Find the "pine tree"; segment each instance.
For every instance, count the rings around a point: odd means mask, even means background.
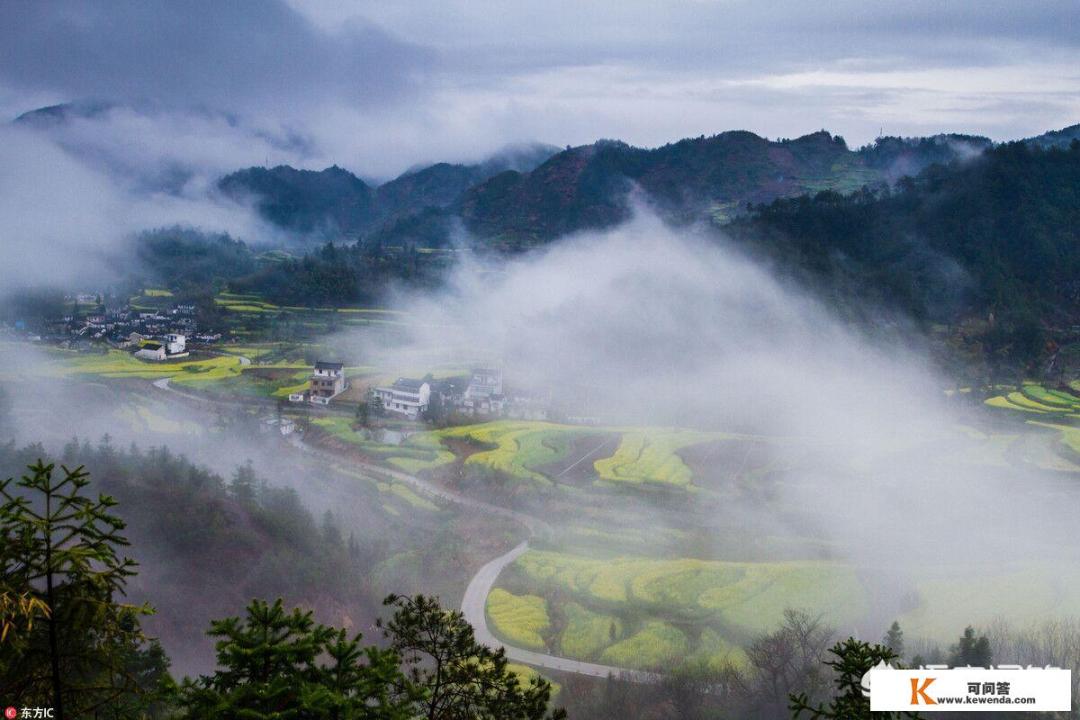
[[[135,574],[135,562],[117,553],[129,543],[121,534],[125,523],[110,513],[116,502],[105,494],[93,500],[84,492],[90,479],[82,467],[71,470],[63,466],[61,479],[54,478],[54,465],[38,460],[19,481],[0,481],[0,594],[16,602],[21,615],[15,627],[18,633],[0,654],[0,696],[15,704],[52,706],[56,718],[83,716],[140,691],[129,664],[142,650],[143,637],[137,619],[152,610],[118,602],[115,596],[122,595],[128,578]]]
[[[216,647],[218,670],[212,675],[186,682],[181,691],[185,717],[194,720],[211,717],[222,720],[285,720],[291,718],[339,720],[406,720],[412,695],[397,695],[402,679],[394,651],[360,646],[360,634],[350,639],[345,632],[315,623],[311,611],[286,611],[280,599],[272,604],[256,599],[248,606],[245,619],[234,617],[212,622],[210,635],[219,638]]]
[[[504,649],[493,650],[476,641],[473,629],[460,612],[443,610],[435,598],[422,596],[406,597],[390,595],[383,604],[395,609],[393,617],[385,625],[380,621],[391,647],[400,654],[407,671],[407,683],[423,692],[413,716],[430,720],[469,720],[473,718],[499,718],[503,720],[561,720],[567,716],[563,710],[547,711],[552,689],[547,679],[539,678],[524,687],[509,668]]]
[[[898,621],[894,621],[887,632],[883,639],[883,645],[893,652],[899,658],[903,658],[904,652],[904,635]]]
[[[245,464],[238,466],[234,474],[229,487],[232,494],[240,503],[246,506],[253,506],[255,503],[257,488],[257,477],[250,459]]]
[[[893,718],[904,718],[917,719],[919,715],[905,712],[870,712],[870,698],[864,695],[861,683],[864,675],[880,663],[893,663],[898,657],[889,647],[862,642],[852,637],[833,646],[829,651],[836,658],[825,662],[835,673],[834,682],[836,693],[828,705],[821,703],[813,704],[805,693],[789,695],[789,706],[794,720],[798,720],[805,712],[811,720],[889,720]]]
[[[992,653],[989,641],[986,636],[975,637],[974,627],[968,626],[959,640],[958,644],[951,648],[948,664],[954,667],[961,667],[966,666],[988,668],[992,661]]]

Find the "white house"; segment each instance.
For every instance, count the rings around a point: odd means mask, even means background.
[[[178,355],[186,353],[186,336],[179,334],[168,334],[166,337],[166,349],[167,355]]]
[[[405,378],[398,378],[390,387],[376,387],[373,392],[375,396],[382,404],[384,410],[404,415],[411,419],[417,419],[427,408],[429,403],[431,390],[429,383],[425,381]]]
[[[344,376],[343,363],[316,361],[310,380],[310,399],[312,403],[328,404],[330,400],[344,391],[348,387]]]
[[[500,370],[491,368],[476,368],[472,370],[469,384],[464,394],[462,404],[466,409],[470,410],[475,414],[491,414],[496,415],[502,412],[505,400],[503,393],[502,374]]]
[[[145,344],[138,350],[133,355],[139,359],[153,361],[164,361],[166,358],[166,350],[164,346],[159,343],[154,342],[150,342]]]

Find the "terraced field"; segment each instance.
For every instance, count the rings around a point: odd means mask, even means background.
[[[688,653],[690,645],[689,639],[683,631],[667,623],[657,620],[646,621],[632,636],[608,646],[600,655],[601,662],[624,667],[659,668],[681,661]]]
[[[542,422],[522,421],[500,421],[490,423],[450,428],[433,433],[440,441],[444,439],[461,439],[491,448],[469,455],[464,464],[469,466],[503,473],[513,478],[549,485],[552,481],[540,472],[539,468],[565,458],[569,449],[572,436],[583,433],[583,429],[574,427]]]
[[[370,438],[368,434],[353,427],[354,423],[351,418],[340,416],[329,416],[312,419],[312,425],[334,437],[355,447],[362,452],[406,472],[413,474],[451,463],[454,459],[454,454],[442,446],[438,438],[431,433],[418,433],[410,436],[402,443],[397,445],[378,442]]]
[[[851,625],[864,616],[868,608],[865,591],[850,566],[827,562],[772,562],[753,563],[676,559],[621,558],[599,559],[557,552],[532,550],[518,558],[499,581],[508,595],[511,589],[523,595],[565,599],[558,609],[559,624],[554,631],[560,653],[580,659],[646,669],[690,656],[714,665],[743,660],[740,644],[781,624],[784,610],[795,606],[819,614],[832,623]]]
[[[1080,397],[1063,388],[1049,388],[1036,383],[1024,383],[1020,390],[1013,390],[987,399],[984,403],[995,408],[1042,415],[1053,414],[1073,418],[1080,418]],[[1072,390],[1080,391],[1079,384],[1075,382],[1068,387]]]
[[[450,428],[425,434],[428,443],[456,440],[474,444],[478,450],[467,455],[465,466],[504,474],[515,479],[548,486],[567,470],[581,465],[583,469],[591,468],[597,481],[631,487],[661,486],[686,489],[692,486],[692,471],[679,456],[678,451],[697,444],[733,437],[725,434],[661,428],[625,428],[572,426],[546,422],[505,420]]]
[[[140,399],[127,404],[119,406],[114,413],[117,420],[133,432],[148,432],[164,435],[201,435],[205,430],[200,424],[187,419],[172,417],[164,403],[154,402],[148,399]]]
[[[497,587],[487,597],[487,613],[492,625],[493,630],[511,644],[533,650],[547,650],[547,644],[543,635],[549,631],[551,626],[547,611],[547,603],[543,598],[533,595],[515,595]]]
[[[697,444],[719,439],[726,436],[720,433],[709,433],[685,430],[642,429],[624,433],[620,445],[611,457],[595,460],[594,467],[601,480],[618,483],[670,485],[685,488],[692,484],[692,474],[690,469],[677,454],[678,450]]]
[[[169,376],[173,382],[192,385],[239,376],[242,366],[240,358],[225,356],[156,363],[141,361],[128,352],[111,349],[104,353],[83,353],[51,349],[44,352],[45,361],[34,365],[30,372],[52,377],[93,376],[116,379],[156,379]]]
[[[276,305],[254,294],[221,293],[214,299],[215,303],[228,313],[239,316],[286,315],[295,316],[299,319],[311,319],[325,322],[331,314],[344,325],[368,325],[372,324],[397,325],[407,324],[407,315],[401,311],[383,308],[363,308],[355,307],[329,308],[314,308]]]

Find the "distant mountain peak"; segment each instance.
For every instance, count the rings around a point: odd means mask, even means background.
[[[14,119],[14,123],[38,127],[45,127],[59,125],[77,118],[85,119],[98,117],[106,114],[118,106],[114,103],[102,100],[83,100],[57,104],[39,108],[22,113]]]

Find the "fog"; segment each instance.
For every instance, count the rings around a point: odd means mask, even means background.
[[[165,135],[124,131],[123,123],[137,120],[121,115],[118,126],[94,122],[91,130],[96,142],[82,141],[88,130],[79,120],[57,139],[45,132],[15,125],[0,125],[0,233],[0,288],[6,291],[29,285],[92,288],[117,280],[130,265],[131,236],[147,229],[178,224],[267,242],[279,236],[251,208],[221,197],[213,190],[217,167],[192,156],[182,167],[174,164],[186,151],[165,141]],[[174,188],[154,187],[154,180],[182,168],[183,181]],[[140,151],[141,142],[159,148],[156,153]],[[210,145],[203,159],[217,153]],[[201,134],[200,126],[190,130]]]
[[[360,333],[339,340],[347,350],[388,367],[419,368],[441,363],[502,366],[510,391],[581,401],[573,408],[599,425],[681,426],[746,434],[767,441],[775,454],[791,459],[791,469],[769,481],[765,502],[746,498],[739,507],[739,523],[765,538],[790,523],[830,542],[832,556],[852,560],[878,581],[894,584],[932,567],[956,574],[998,573],[1012,562],[1073,562],[1071,507],[1077,493],[1051,472],[994,457],[986,437],[996,431],[977,407],[959,408],[944,392],[954,385],[931,365],[922,338],[893,329],[887,333],[847,326],[815,298],[748,259],[729,243],[709,235],[672,230],[642,210],[635,220],[611,232],[580,234],[511,261],[465,260],[454,274],[447,290],[420,297],[401,295],[399,303],[416,320],[409,337],[399,347]],[[740,547],[716,547],[719,557],[740,558]]]
[[[719,506],[707,493],[689,497],[689,507],[715,516],[686,518],[685,525],[702,526],[713,535],[702,556],[730,560],[834,559],[852,562],[872,601],[869,615],[857,631],[875,635],[906,608],[918,581],[939,577],[951,582],[995,577],[1014,568],[1067,566],[1076,563],[1072,514],[1078,493],[1059,477],[1018,462],[995,460],[984,438],[996,429],[948,400],[944,391],[952,384],[931,365],[918,336],[849,326],[816,298],[748,258],[734,245],[710,233],[671,229],[642,209],[634,220],[610,232],[578,234],[512,259],[464,255],[441,291],[398,290],[392,304],[411,318],[401,332],[349,331],[322,339],[349,365],[369,364],[406,373],[483,364],[503,368],[509,392],[554,399],[596,428],[697,428],[728,433],[764,444],[778,469],[742,485]],[[18,441],[43,441],[50,452],[74,435],[94,440],[109,432],[116,446],[166,444],[227,477],[248,458],[270,483],[296,488],[313,512],[329,509],[361,538],[376,537],[368,508],[351,495],[356,479],[336,474],[287,445],[234,424],[215,431],[218,417],[247,413],[239,406],[191,405],[144,381],[43,381],[32,393],[18,392],[38,365],[58,362],[29,346],[6,344],[1,353]],[[627,490],[617,501],[659,527],[680,527],[661,496]],[[118,409],[148,402],[174,425],[164,434],[122,421]],[[205,669],[207,645],[201,641],[176,649],[183,671]],[[789,538],[772,557],[760,554],[776,536]],[[719,466],[709,486],[735,485]],[[1010,618],[1011,607],[1003,599],[999,614]],[[142,557],[155,558],[158,548],[146,547]]]

